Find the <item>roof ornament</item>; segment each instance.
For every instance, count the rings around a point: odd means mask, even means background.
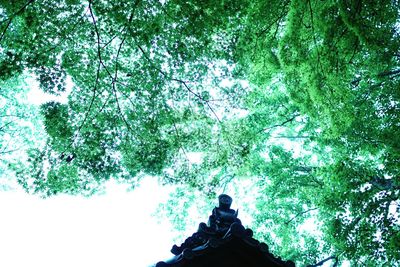
[[[238,218],[238,210],[234,210],[230,208],[232,203],[232,199],[229,195],[221,194],[218,198],[219,202],[219,206],[213,209],[212,214],[209,218],[207,227],[210,228],[214,231],[223,236],[228,231],[230,227],[234,222],[241,223],[241,222]]]

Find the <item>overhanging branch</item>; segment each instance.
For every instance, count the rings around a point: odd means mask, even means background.
[[[321,266],[326,262],[330,260],[334,260],[334,262],[333,267],[336,267],[338,264],[338,258],[335,256],[331,256],[327,258],[323,260],[322,260],[319,262],[313,265],[309,265],[306,267],[316,267]]]
[[[287,225],[300,216],[314,210],[318,210],[318,208],[313,208],[306,210],[297,214],[294,216],[289,220],[284,223]]]
[[[0,42],[1,42],[7,31],[12,22],[12,21],[16,16],[21,14],[26,8],[29,4],[33,3],[36,0],[30,0],[23,5],[20,9],[9,18],[1,22],[2,23],[6,21],[7,21],[7,23],[0,37]]]
[[[294,115],[294,116],[279,124],[276,124],[272,126],[265,128],[259,131],[259,133],[266,131],[269,131],[273,129],[274,128],[281,127],[293,121],[299,116],[301,115],[298,114]]]

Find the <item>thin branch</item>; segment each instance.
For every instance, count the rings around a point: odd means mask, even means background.
[[[287,14],[286,9],[290,1],[286,1],[283,6],[282,8],[282,12],[275,20],[262,30],[256,34],[258,38],[259,37],[260,37],[268,31],[273,25],[277,23]],[[277,29],[279,26],[278,24]]]
[[[89,8],[87,8],[84,13],[79,16],[79,18],[68,32],[66,31],[62,31],[57,34],[59,38],[59,42],[53,46],[48,49],[44,51],[45,54],[50,52],[54,50],[58,47],[59,47],[61,43],[67,39],[71,39],[66,35],[68,34],[70,35],[75,32],[75,30],[80,23],[82,22],[85,17],[85,16],[89,10]],[[77,14],[73,16],[75,17]]]
[[[123,38],[118,48],[115,60],[115,67],[114,76],[112,79],[112,88],[115,100],[116,100],[117,108],[119,112],[121,118],[124,123],[130,132],[133,133],[133,131],[130,125],[127,120],[126,120],[123,112],[122,111],[119,101],[117,92],[116,83],[118,76],[118,61],[121,50],[127,36],[127,32],[126,30]],[[131,12],[128,22],[124,27],[124,28],[123,32],[131,22],[133,18],[133,12]],[[135,3],[138,4],[138,3],[139,2]]]
[[[103,43],[102,49],[106,48],[117,36],[118,38],[118,34],[115,35],[111,38],[109,39],[111,40],[107,41],[104,45]]]
[[[5,21],[9,20],[8,21],[0,37],[0,42],[1,42],[7,31],[7,30],[11,24],[13,19],[18,15],[22,13],[26,8],[29,4],[33,3],[36,0],[30,0],[23,5],[17,12],[12,15],[9,19],[5,20]],[[2,22],[4,22],[3,20]]]
[[[347,63],[350,64],[352,64],[352,62],[357,52],[357,50],[359,46],[358,41],[356,41],[355,44],[353,52],[350,58]]]
[[[160,2],[162,1],[156,0],[152,1],[156,3],[154,4],[157,4],[160,9],[165,13],[165,15],[174,21],[176,20],[176,18],[172,16],[167,12],[163,6],[164,5]]]
[[[322,260],[319,262],[313,265],[309,265],[306,267],[314,267],[321,266],[326,262],[330,260],[335,260],[333,267],[336,267],[338,264],[338,258],[335,256],[331,256],[327,258],[323,260]]]
[[[111,95],[112,94],[108,95],[107,99],[106,99],[101,107],[98,112],[98,114],[102,113],[109,100],[111,96]]]
[[[317,54],[317,60],[318,64],[321,69],[322,73],[323,72],[322,65],[320,61],[320,53],[318,47],[316,38],[315,34],[314,21],[313,10],[311,5],[311,1],[309,0],[308,1],[308,3],[310,11],[311,26],[313,38],[315,47]]]
[[[391,201],[386,202],[384,209],[385,210],[384,217],[383,217],[386,222],[389,218],[389,213],[390,209],[389,211],[390,203],[393,201],[395,200],[393,200]]]
[[[7,150],[10,145],[10,142],[11,144],[13,139],[14,141],[16,137],[14,133],[18,131],[13,131],[13,133],[4,146],[3,145],[1,152],[0,150],[0,154],[2,154],[11,153],[19,150],[24,147],[23,146],[22,144],[20,147],[13,149]],[[10,131],[7,133],[11,133]],[[20,134],[17,135],[20,136]],[[19,130],[18,132],[20,133]]]
[[[2,130],[4,129],[9,125],[15,122],[16,120],[17,119],[11,121],[7,123],[6,123],[0,127],[0,131],[4,131]]]
[[[6,152],[5,150],[1,151],[0,150],[0,154],[4,154],[11,153],[17,151],[18,151],[22,148],[20,146],[20,148],[8,150]]]
[[[117,81],[118,65],[118,59],[120,51],[124,42],[126,38],[126,35],[121,42],[121,43],[118,49],[116,59],[115,68],[115,72],[112,83],[112,87],[114,95],[115,101],[116,99],[117,108],[119,112],[121,118],[126,126],[130,132],[134,132],[133,131],[130,125],[126,120],[122,111],[119,101],[117,93],[117,90],[115,84],[116,79]]]
[[[128,96],[125,92],[121,91],[118,91],[126,98],[124,99],[128,100],[131,104],[134,109],[136,105],[135,104],[131,98],[129,96],[129,94]],[[127,85],[122,85],[125,86]]]
[[[313,208],[306,210],[297,214],[294,216],[289,220],[284,223],[287,225],[300,216],[314,210],[318,210],[318,208]]]
[[[119,33],[122,34],[125,30],[125,35],[127,34],[126,29],[129,23],[130,24],[132,21],[133,17],[133,13],[132,11],[128,20],[128,22]],[[110,40],[105,43],[102,47],[102,49],[106,48],[114,39],[118,37],[118,34],[115,34],[114,36],[110,38]],[[138,1],[136,2],[134,7],[136,8],[136,7],[139,3],[141,1]]]
[[[211,106],[208,100],[204,99],[201,95],[193,91],[187,84],[187,82],[183,81],[183,80],[171,77],[159,68],[155,66],[152,63],[152,61],[147,55],[141,46],[137,44],[136,46],[137,46],[142,53],[143,55],[146,59],[152,66],[157,71],[166,78],[172,81],[175,81],[179,83],[189,92],[200,100],[207,105],[207,106],[211,111],[214,115],[216,117],[217,121],[221,123],[221,121],[214,110]]]
[[[96,23],[92,9],[92,0],[90,0],[88,8],[94,25],[96,34],[97,36],[97,51],[99,59],[98,67],[97,67],[95,83],[92,92],[93,92],[89,107],[86,111],[84,118],[81,124],[78,129],[78,133],[81,130],[85,123],[88,118],[94,103],[96,97],[97,87],[99,82],[101,63],[101,57],[100,42],[100,38]]]
[[[390,76],[397,77],[400,73],[400,69],[395,69],[397,70],[393,70],[381,72],[376,75],[377,78],[382,78]],[[351,85],[355,86],[359,86],[358,85],[363,78],[361,77],[359,77],[351,81]],[[383,84],[381,82],[373,85],[371,86],[377,87]],[[364,79],[369,78],[369,76],[365,77],[364,78]]]
[[[173,121],[173,126],[175,130],[177,138],[178,138],[179,146],[180,150],[181,149],[187,160],[189,163],[189,159],[185,150],[181,145],[181,139],[178,129],[177,129],[175,121]]]
[[[333,47],[336,47],[339,42],[348,31],[348,28],[345,28],[342,32],[338,37],[336,41],[330,46],[330,49],[333,49]]]
[[[5,115],[0,115],[0,118],[7,117],[15,117],[21,119],[25,119],[28,117],[18,115],[14,115],[4,114]]]
[[[294,167],[294,171],[302,172],[306,173],[310,173],[314,170],[318,168],[317,167],[309,166],[296,166],[298,167]]]
[[[309,139],[313,136],[291,136],[280,135],[276,136],[272,136],[271,138],[276,139],[286,139],[290,140],[299,139]]]
[[[378,78],[381,78],[393,75],[396,75],[400,73],[400,69],[397,69],[395,70],[382,72],[377,75]]]
[[[92,20],[97,40],[97,53],[99,61],[98,67],[97,68],[95,86],[94,85],[91,101],[85,115],[84,119],[82,123],[78,129],[78,133],[84,125],[89,116],[89,114],[93,106],[96,97],[96,93],[99,80],[101,65],[105,69],[109,76],[111,77],[113,86],[113,90],[115,90],[115,86],[114,81],[116,80],[117,70],[117,62],[116,64],[116,68],[114,77],[105,65],[102,59],[101,50],[101,40],[99,31],[92,7],[92,0],[90,0],[89,3],[89,7],[88,7]],[[121,42],[121,43],[117,53],[117,61],[120,51],[121,47],[125,39]],[[116,99],[117,101],[118,107],[120,111],[120,109],[118,99]]]
[[[3,37],[4,37],[6,32],[12,21],[12,18],[10,19],[9,20],[0,37],[0,43],[2,41]]]
[[[99,80],[100,66],[101,66],[99,62],[96,74],[96,77],[95,84],[92,91],[93,92],[91,100],[88,108],[85,113],[84,118],[81,124],[78,128],[78,132],[80,132],[80,131],[86,122],[88,118],[94,103],[94,101],[96,97],[96,93]]]
[[[126,39],[127,33],[126,29],[128,25],[132,21],[133,17],[133,11],[128,20],[128,22],[121,31],[121,32],[125,31],[125,34],[117,50],[115,61],[115,65],[114,76],[111,73],[102,61],[101,50],[117,36],[114,36],[106,45],[101,48],[100,45],[101,41],[100,36],[91,6],[89,4],[89,8],[95,29],[96,34],[97,38],[97,47],[99,62],[99,69],[100,67],[100,63],[102,67],[103,66],[110,77],[112,81],[111,80],[113,94],[116,101],[118,111],[124,123],[127,127],[130,132],[133,132],[131,127],[124,117],[119,101],[116,85],[118,78],[118,62],[119,56]],[[100,110],[101,112],[105,106],[109,99],[109,96],[102,106]],[[129,97],[128,97],[123,93],[124,96],[133,104]],[[136,1],[135,8],[137,5],[141,1]]]
[[[226,191],[226,189],[228,185],[236,176],[234,174],[230,176],[229,177],[228,179],[224,181],[224,184],[222,193],[225,193]]]
[[[116,99],[117,108],[121,118],[124,123],[130,132],[133,133],[133,131],[130,125],[129,124],[126,120],[123,114],[121,107],[119,103],[119,100],[117,94],[117,90],[115,88],[115,84],[112,85],[115,101]]]
[[[258,133],[262,133],[262,132],[266,131],[270,132],[273,128],[281,127],[291,122],[296,118],[301,115],[297,114],[295,115],[294,116],[279,124],[274,125],[263,129],[258,131]]]
[[[324,183],[318,180],[317,177],[316,177],[312,174],[310,174],[310,176],[312,179],[312,181],[319,185],[320,188],[323,188],[324,187]]]
[[[97,40],[97,52],[99,61],[101,65],[106,71],[108,75],[112,78],[113,78],[112,74],[111,73],[105,65],[102,59],[101,50],[101,41],[100,34],[99,30],[97,26],[97,22],[94,15],[92,8],[92,1],[94,0],[90,0],[89,3],[89,9],[92,20],[92,24],[93,23],[96,36]]]
[[[70,147],[71,146],[88,119],[96,98],[96,95],[98,87],[100,74],[100,70],[102,65],[101,57],[100,42],[100,38],[92,8],[92,0],[89,0],[89,4],[88,8],[95,28],[95,31],[97,35],[97,52],[99,57],[99,61],[96,72],[96,77],[94,86],[92,91],[92,95],[89,106],[85,113],[83,121],[82,121],[77,130],[77,131],[72,139],[70,143]]]

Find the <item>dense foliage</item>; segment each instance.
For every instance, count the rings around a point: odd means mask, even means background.
[[[175,197],[164,208],[171,215],[178,204],[194,198],[194,191],[199,191],[209,198],[229,188],[254,196],[254,205],[249,205],[249,211],[254,217],[252,228],[280,255],[301,264],[317,262],[330,256],[339,263],[346,259],[357,266],[393,266],[400,263],[399,179],[400,131],[400,1],[305,1],[189,0],[84,1],[72,0],[0,0],[0,153],[9,155],[2,158],[0,169],[4,175],[12,171],[26,191],[47,197],[61,193],[90,195],[96,193],[104,181],[114,179],[136,185],[145,174],[155,176],[163,183],[180,185]],[[72,86],[66,104],[53,101],[42,104],[39,111],[24,101],[27,87],[22,85],[26,75],[34,77],[44,92],[58,96]],[[16,133],[27,160],[18,159],[7,143]],[[42,124],[45,129],[47,142],[42,142],[34,133]],[[319,231],[305,232],[301,227],[312,221],[316,222]],[[180,204],[179,228],[190,205]]]

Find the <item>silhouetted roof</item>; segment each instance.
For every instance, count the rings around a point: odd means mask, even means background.
[[[268,250],[268,246],[264,243],[260,242],[252,237],[253,233],[251,229],[245,229],[237,217],[237,211],[231,210],[230,207],[232,200],[228,195],[221,195],[219,198],[219,207],[214,208],[212,214],[209,219],[208,226],[204,223],[200,223],[198,231],[194,233],[191,237],[187,238],[184,243],[179,246],[174,245],[171,251],[175,256],[169,260],[158,262],[155,267],[179,267],[183,266],[198,267],[260,267],[264,266],[269,267],[296,267],[292,261],[285,261],[271,254]]]

